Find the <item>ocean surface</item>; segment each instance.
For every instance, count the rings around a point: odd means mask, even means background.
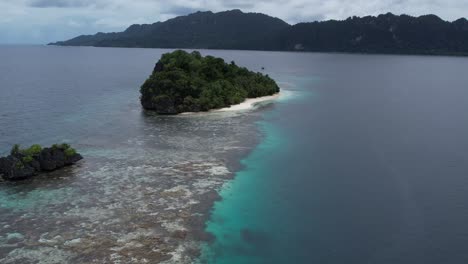
[[[24,46],[0,46],[0,154],[7,154],[12,144],[19,143],[25,146],[35,143],[46,145],[64,141],[73,145],[86,159],[75,166],[19,183],[0,182],[0,263],[321,263],[366,263],[393,264],[468,263],[468,102],[468,58],[444,57],[367,55],[205,50],[201,54],[218,56],[259,72],[261,68],[278,82],[282,89],[281,99],[250,111],[165,117],[157,116],[142,110],[139,104],[139,87],[149,74],[160,55],[170,50]]]

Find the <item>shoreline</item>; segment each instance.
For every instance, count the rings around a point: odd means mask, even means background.
[[[428,53],[421,52],[417,52],[413,53],[409,52],[400,52],[402,53],[394,52],[368,52],[360,51],[362,52],[342,51],[330,51],[322,50],[324,51],[302,50],[265,50],[247,49],[205,48],[174,48],[152,47],[132,47],[101,46],[86,46],[64,45],[58,45],[49,43],[47,44],[4,44],[0,45],[1,46],[33,46],[44,47],[73,48],[95,48],[102,49],[100,48],[117,49],[137,49],[168,50],[172,51],[178,49],[190,51],[194,50],[205,51],[229,51],[252,52],[272,52],[276,53],[317,54],[327,54],[332,55],[336,54],[343,55],[353,55],[376,56],[382,55],[385,56],[407,56],[430,57],[455,57],[464,58],[468,57],[468,53],[448,53],[440,52],[442,53],[433,52],[435,53],[427,52]]]
[[[247,98],[242,102],[238,104],[232,105],[228,107],[218,109],[214,109],[204,112],[184,112],[179,114],[179,116],[192,115],[208,113],[215,113],[230,112],[243,111],[250,110],[254,109],[257,105],[270,102],[279,99],[280,97],[283,93],[279,92],[272,95],[254,98]]]
[[[232,105],[229,107],[218,109],[212,110],[208,112],[221,112],[236,111],[247,110],[255,108],[256,105],[263,103],[269,102],[275,100],[279,98],[281,94],[281,92],[272,95],[254,98],[248,98],[246,99],[242,102],[240,104]]]
[[[205,223],[205,227],[204,232],[210,235],[211,241],[202,241],[200,254],[195,260],[199,263],[216,263],[220,260],[228,260],[230,256],[217,255],[216,248],[225,248],[232,249],[230,242],[235,242],[237,246],[245,241],[236,240],[237,234],[241,234],[249,221],[244,222],[244,225],[238,226],[239,221],[230,222],[236,217],[232,214],[233,210],[239,212],[246,208],[245,213],[249,212],[249,205],[244,204],[245,207],[240,208],[237,199],[239,196],[244,198],[246,194],[253,194],[259,189],[256,186],[264,180],[262,177],[253,177],[255,173],[259,173],[258,161],[269,152],[275,150],[278,146],[276,145],[279,135],[264,123],[260,124],[256,123],[256,128],[258,132],[255,145],[250,148],[238,162],[241,166],[232,171],[232,176],[228,178],[217,192],[218,200],[215,200]],[[229,221],[224,221],[220,222],[215,219],[229,219]],[[256,164],[255,169],[252,169],[249,163]],[[267,164],[262,161],[261,165]],[[250,209],[250,213],[254,211]]]

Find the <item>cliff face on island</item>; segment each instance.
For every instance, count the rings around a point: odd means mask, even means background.
[[[59,145],[55,145],[49,148],[42,149],[39,145],[34,145],[27,149],[19,149],[19,146],[15,145],[11,152],[8,156],[0,158],[0,175],[6,180],[20,180],[29,178],[34,176],[41,172],[52,171],[73,164],[82,159],[82,156],[67,144],[63,144]]]
[[[132,25],[123,32],[111,33],[98,33],[94,35],[84,35],[65,41],[55,42],[50,45],[73,46],[120,47],[219,49],[298,51],[377,53],[404,54],[427,54],[468,55],[468,22],[464,17],[452,22],[445,21],[434,15],[427,15],[416,17],[405,15],[396,15],[389,13],[377,16],[351,17],[345,20],[331,20],[290,25],[280,19],[257,13],[244,13],[239,10],[234,10],[217,13],[207,12],[199,12],[152,24]]]
[[[181,50],[170,53],[164,54],[157,63],[151,75],[141,87],[141,104],[146,109],[155,111],[160,114],[177,114],[183,112],[198,112],[221,108],[240,103],[246,99],[270,95],[279,92],[279,87],[269,76],[252,72],[243,67],[239,67],[233,62],[226,64],[223,59],[210,56],[202,57],[199,52],[188,53]]]

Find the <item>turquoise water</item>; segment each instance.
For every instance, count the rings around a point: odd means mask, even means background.
[[[19,183],[0,182],[0,263],[159,263],[193,263],[192,258],[206,237],[204,229],[214,237],[204,243],[200,263],[282,263],[358,264],[367,263],[390,264],[468,264],[468,121],[467,58],[443,57],[361,55],[208,50],[201,53],[220,57],[258,71],[263,70],[279,82],[284,96],[281,100],[253,111],[173,117],[156,116],[141,110],[138,100],[138,87],[151,71],[157,58],[168,50],[66,47],[1,47],[0,56],[0,153],[6,154],[13,143],[50,145],[59,141],[68,141],[86,157],[75,166]],[[208,222],[204,225],[217,190],[221,190],[221,200],[215,203]],[[237,172],[239,159],[244,166]]]
[[[267,165],[275,161],[276,156],[267,153],[286,147],[287,143],[281,136],[277,128],[266,122],[257,123],[266,137],[263,141],[242,163],[246,168],[236,174],[236,179],[225,185],[220,194],[224,200],[216,204],[211,220],[208,224],[207,231],[216,236],[216,242],[204,249],[202,259],[212,263],[257,263],[259,259],[252,256],[261,249],[254,243],[246,243],[246,236],[261,240],[264,234],[271,234],[276,227],[273,217],[277,207],[281,207],[281,201],[277,199],[271,199],[271,186],[264,183],[272,173]],[[270,239],[281,242],[281,234],[275,233],[279,236]]]
[[[243,169],[235,174],[235,179],[225,184],[220,192],[222,201],[216,203],[212,213],[211,219],[207,224],[206,231],[215,236],[214,243],[203,245],[201,258],[197,262],[202,263],[217,263],[221,264],[248,263],[285,263],[291,260],[291,256],[287,254],[276,255],[268,252],[274,248],[283,249],[288,247],[287,239],[294,230],[283,228],[288,223],[284,217],[289,207],[288,201],[281,198],[281,180],[275,177],[278,173],[276,164],[282,164],[285,156],[291,155],[291,140],[280,127],[275,124],[275,120],[281,118],[279,109],[284,104],[290,104],[307,101],[312,102],[312,93],[305,91],[292,91],[283,89],[280,99],[276,101],[274,109],[264,114],[264,120],[256,123],[263,137],[261,143],[251,152],[249,156],[242,160]],[[313,83],[317,81],[312,77],[307,80],[294,78],[297,83]]]
[[[468,65],[467,58],[400,56],[375,56],[316,54],[270,54],[271,57],[283,57],[282,62],[274,68],[274,77],[297,96],[276,103],[256,125],[263,135],[263,140],[243,161],[244,168],[221,190],[221,200],[215,203],[205,230],[213,235],[213,240],[204,244],[199,263],[233,264],[238,263],[264,264],[303,263],[337,264],[348,263],[411,264],[468,263],[468,189],[467,166],[468,154],[467,89],[468,78],[462,69]]]

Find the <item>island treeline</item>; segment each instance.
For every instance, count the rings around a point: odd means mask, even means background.
[[[223,59],[210,56],[203,57],[199,52],[195,51],[190,53],[180,50],[164,54],[157,63],[150,77],[145,81],[140,90],[142,106],[146,109],[154,110],[160,114],[177,114],[183,112],[197,112],[226,107],[231,105],[240,103],[247,98],[252,98],[271,95],[279,92],[279,88],[275,81],[268,76],[250,71],[243,67],[239,67],[233,62],[226,64]]]
[[[52,43],[52,45],[75,46],[121,47],[168,48],[247,49],[256,50],[301,51],[346,52],[371,53],[453,55],[468,55],[468,22],[464,17],[452,22],[445,21],[434,15],[427,15],[416,17],[405,15],[396,15],[389,13],[377,16],[351,17],[345,20],[332,20],[291,25],[277,18],[257,13],[244,13],[239,10],[233,10],[218,13],[206,12],[199,12],[152,24],[136,25],[131,26],[123,32],[113,33],[98,33],[94,35],[84,35],[69,40]]]

